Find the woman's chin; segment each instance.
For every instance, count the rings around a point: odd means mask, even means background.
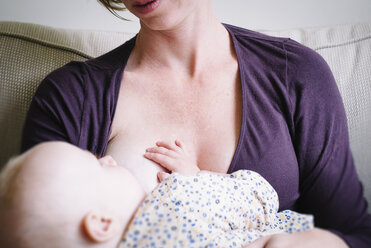
[[[168,15],[164,16],[154,17],[146,19],[142,19],[140,20],[141,28],[144,29],[148,29],[154,31],[173,31],[177,29],[181,26],[182,21],[183,20],[178,17]]]

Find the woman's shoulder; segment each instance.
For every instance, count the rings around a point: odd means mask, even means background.
[[[285,42],[284,46],[286,55],[286,61],[287,67],[286,71],[287,81],[291,82],[292,86],[303,88],[309,88],[313,90],[316,89],[320,91],[327,87],[328,88],[333,88],[336,92],[336,83],[333,74],[329,65],[325,59],[316,51],[296,41],[290,39]]]
[[[284,37],[277,37],[262,33],[262,32],[252,30],[245,28],[232,25],[228,24],[223,24],[225,28],[229,31],[231,35],[237,37],[241,40],[259,40],[272,43],[281,43],[285,42],[290,38]]]
[[[85,62],[87,66],[92,68],[92,69],[96,68],[99,70],[114,70],[119,69],[126,65],[128,59],[131,52],[134,47],[136,39],[136,35],[134,37],[128,40],[124,43],[110,51],[95,58],[88,60]]]
[[[84,87],[84,77],[85,73],[84,62],[78,61],[72,61],[58,68],[51,72],[43,79],[38,88],[36,92],[35,97],[42,96],[46,96],[51,95],[51,92],[71,92],[72,89],[74,89],[81,92]],[[65,89],[69,89],[68,91]]]
[[[72,61],[60,67],[49,73],[46,77],[48,79],[56,79],[59,81],[63,81],[67,82],[76,81],[72,79],[81,80],[87,74],[96,74],[109,72],[110,74],[114,70],[121,69],[125,65],[128,58],[134,46],[135,42],[135,36],[121,45],[106,53],[94,58],[89,59],[85,61]],[[67,79],[69,80],[62,80]]]
[[[224,24],[225,27],[235,39],[242,49],[254,49],[257,53],[259,49],[260,50],[265,50],[264,55],[273,56],[277,56],[281,57],[284,56],[288,58],[288,63],[292,62],[295,60],[313,60],[317,61],[319,60],[323,60],[321,56],[317,52],[310,48],[288,37],[279,37],[273,36],[257,31],[235,26],[228,24]]]
[[[123,44],[112,50],[98,57],[83,61],[72,61],[56,69],[48,74],[41,83],[39,87],[39,92],[44,88],[48,88],[48,92],[52,88],[74,89],[82,92],[86,85],[107,86],[111,84],[101,84],[103,79],[107,80],[107,78],[116,78],[115,75],[120,74],[124,67],[135,42],[135,37],[134,37]]]
[[[325,76],[328,77],[332,77],[331,71],[325,59],[316,51],[290,38],[282,37],[276,37],[243,28],[225,24],[226,27],[233,36],[235,36],[242,53],[245,50],[253,50],[253,54],[259,54],[262,59],[270,58],[268,64],[275,63],[285,63],[286,71],[288,79],[294,81],[299,81],[307,83],[312,82],[318,82],[324,80],[314,80],[312,79]],[[301,80],[293,80],[296,78]]]

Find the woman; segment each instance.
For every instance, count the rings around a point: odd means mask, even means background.
[[[73,62],[53,72],[43,81],[35,95],[25,123],[22,147],[22,152],[38,143],[49,140],[64,140],[101,156],[110,154],[123,166],[127,166],[140,180],[148,192],[156,185],[156,175],[160,167],[143,157],[144,150],[159,140],[164,142],[179,139],[195,149],[190,151],[201,170],[229,173],[241,169],[249,169],[260,173],[277,191],[280,203],[280,210],[287,209],[313,214],[317,228],[300,234],[267,236],[258,240],[247,247],[369,247],[371,243],[371,218],[367,213],[367,204],[363,196],[362,187],[355,171],[349,146],[345,114],[342,102],[331,72],[323,59],[313,51],[289,39],[271,37],[247,30],[219,23],[213,13],[210,0],[123,0],[125,7],[140,19],[141,28],[137,36],[116,49],[98,58],[83,62]],[[117,1],[100,1],[108,7]]]

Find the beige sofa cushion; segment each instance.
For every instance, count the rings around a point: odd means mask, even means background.
[[[0,165],[4,164],[11,156],[19,152],[21,133],[26,111],[37,86],[48,73],[72,60],[83,60],[100,55],[123,43],[134,35],[129,33],[69,30],[58,29],[32,24],[8,22],[0,22]],[[261,31],[271,35],[285,37],[290,37],[312,48],[321,54],[329,64],[333,72],[343,99],[348,119],[351,146],[359,175],[365,187],[365,195],[371,203],[371,73],[371,23],[358,24],[331,27],[277,31]]]

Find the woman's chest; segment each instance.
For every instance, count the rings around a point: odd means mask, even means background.
[[[154,87],[139,85],[129,81],[124,81],[117,104],[115,116],[112,125],[112,130],[106,153],[112,155],[120,165],[127,167],[142,180],[143,184],[147,184],[149,190],[156,185],[156,173],[162,168],[143,157],[146,148],[154,146],[156,141],[168,141],[173,142],[177,139],[181,140],[186,146],[189,153],[197,162],[201,169],[226,173],[232,160],[238,141],[241,122],[241,108],[242,102],[239,81],[235,80],[229,83],[224,83],[224,87],[220,86],[221,82],[215,82],[216,86],[191,87],[171,88],[158,86]]]

